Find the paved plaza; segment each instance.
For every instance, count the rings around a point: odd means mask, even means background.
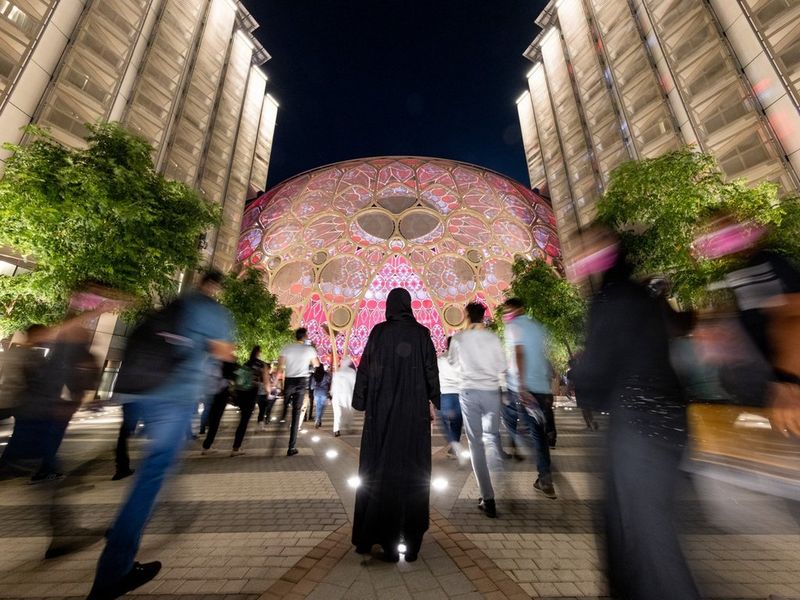
[[[297,457],[285,457],[287,434],[274,422],[266,433],[256,430],[254,419],[241,457],[228,456],[237,416],[230,407],[216,442],[217,454],[201,457],[199,440],[189,443],[178,473],[169,482],[144,537],[139,561],[162,560],[163,568],[157,578],[127,597],[145,599],[176,597],[213,600],[300,599],[328,600],[370,598],[424,600],[438,598],[602,598],[608,593],[602,572],[601,506],[602,434],[585,430],[579,411],[557,408],[559,439],[553,454],[558,500],[549,500],[534,490],[532,462],[506,461],[506,471],[496,476],[499,519],[490,520],[477,510],[478,489],[470,470],[445,455],[444,442],[437,429],[433,441],[433,476],[447,486],[431,493],[431,525],[417,562],[390,564],[356,555],[349,541],[354,493],[347,480],[357,472],[360,420],[353,435],[332,436],[329,413],[321,430],[304,424]],[[88,591],[102,543],[99,536],[109,524],[131,480],[112,482],[113,448],[120,417],[117,409],[99,415],[79,414],[61,448],[70,476],[59,484],[28,485],[25,479],[0,482],[0,598],[83,598]],[[771,594],[800,599],[800,525],[784,502],[731,489],[699,494],[687,476],[676,516],[691,563],[705,598],[766,598]],[[84,546],[68,555],[44,560],[54,530],[60,541]],[[144,440],[132,441],[134,468]],[[0,430],[3,443],[8,429]]]

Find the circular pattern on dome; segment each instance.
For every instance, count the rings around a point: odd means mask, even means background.
[[[324,266],[319,276],[319,288],[324,298],[330,302],[343,303],[354,299],[361,294],[366,285],[367,271],[365,264],[359,258],[352,256],[341,256],[333,259]]]
[[[261,241],[263,232],[259,229],[254,229],[249,231],[241,236],[238,244],[236,257],[237,261],[242,261],[251,256]]]
[[[324,264],[328,257],[328,253],[325,251],[319,251],[314,253],[312,257],[312,262],[316,265]]]
[[[281,263],[281,258],[279,257],[272,257],[268,260],[267,264],[267,268],[271,270],[275,270]]]
[[[290,210],[292,203],[290,199],[285,196],[281,196],[273,201],[263,209],[258,219],[259,224],[264,228],[268,228],[272,222],[282,217]]]
[[[340,329],[349,325],[352,318],[352,314],[349,308],[345,306],[337,306],[332,311],[330,315],[330,320],[333,326]]]
[[[545,226],[538,225],[533,228],[533,238],[536,244],[540,248],[551,257],[556,257],[560,256],[560,250],[558,238],[556,233]]]
[[[471,262],[477,264],[482,260],[483,256],[480,251],[474,249],[470,249],[466,254],[467,259]]]
[[[503,199],[506,210],[527,225],[532,225],[536,220],[536,214],[529,204],[514,194],[507,194]]]
[[[502,217],[495,220],[492,225],[492,229],[497,241],[507,249],[511,253],[527,253],[532,247],[532,241],[531,236],[527,229],[518,223],[507,218]]]
[[[495,258],[487,261],[483,264],[480,270],[480,281],[483,288],[488,294],[498,299],[502,299],[504,292],[510,287],[510,283],[513,277],[512,264],[509,260]]]
[[[350,229],[351,233],[356,241],[369,244],[378,244],[384,242],[393,236],[395,225],[394,220],[384,213],[377,211],[368,211],[359,215],[352,223]]]
[[[401,235],[408,240],[413,242],[422,244],[432,242],[442,237],[444,233],[444,226],[440,218],[436,215],[430,212],[423,210],[414,210],[405,213],[400,220],[398,229]]]
[[[454,302],[466,300],[468,296],[474,293],[476,287],[475,274],[470,264],[461,257],[449,255],[436,256],[426,267],[430,291],[443,300]]]
[[[452,327],[459,327],[463,322],[465,317],[464,310],[460,307],[455,305],[451,305],[446,307],[443,314],[445,322]]]
[[[308,246],[317,249],[323,249],[331,247],[344,235],[347,230],[347,222],[342,216],[335,214],[326,214],[316,219],[306,226],[303,238]]]
[[[261,206],[256,205],[246,210],[243,216],[241,224],[241,230],[246,230],[255,225],[262,210]]]
[[[262,248],[269,254],[275,254],[283,250],[299,239],[302,228],[301,224],[296,221],[289,221],[285,222],[275,222],[272,227],[266,231]]]
[[[485,245],[491,236],[491,232],[485,222],[478,217],[472,214],[459,212],[452,215],[448,220],[447,229],[452,238],[464,245],[471,247],[477,247]]]
[[[378,205],[395,214],[399,214],[418,203],[416,197],[410,196],[389,196],[377,200]]]
[[[300,304],[310,297],[314,282],[314,268],[309,262],[297,260],[284,264],[275,274],[269,289],[278,297],[279,302],[285,306],[292,306]]]

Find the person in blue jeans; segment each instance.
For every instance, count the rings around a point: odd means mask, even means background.
[[[143,394],[131,397],[148,432],[150,440],[145,456],[138,469],[131,489],[107,535],[107,542],[98,562],[93,588],[88,596],[89,600],[105,600],[119,597],[153,579],[162,567],[159,561],[143,564],[134,561],[145,526],[152,512],[156,498],[171,467],[175,465],[186,442],[185,433],[206,378],[204,372],[207,357],[211,355],[223,361],[233,361],[232,325],[230,313],[213,299],[219,293],[223,276],[220,272],[212,271],[204,276],[198,289],[184,297],[178,333],[188,339],[187,354],[164,384]]]
[[[315,406],[315,428],[321,428],[323,415],[330,396],[331,378],[331,373],[322,364],[315,372],[312,381],[313,395]]]
[[[550,451],[545,413],[546,408],[553,400],[550,379],[550,366],[547,356],[546,344],[547,336],[546,331],[542,325],[525,314],[524,304],[518,298],[510,298],[503,304],[503,315],[508,374],[507,378],[508,396],[502,412],[504,424],[516,447],[520,447],[522,439],[519,429],[520,424],[527,429],[528,438],[535,451],[538,473],[534,488],[553,500],[557,497],[553,484]]]
[[[459,394],[461,382],[461,376],[459,370],[451,363],[449,353],[452,337],[447,337],[447,352],[438,357],[437,362],[439,373],[441,396],[441,408],[437,412],[441,430],[448,443],[447,455],[452,458],[457,458],[462,465],[466,463],[467,459],[463,457],[463,450],[461,444],[463,425],[463,418],[459,398]]]

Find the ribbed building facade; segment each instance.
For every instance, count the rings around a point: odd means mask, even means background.
[[[168,177],[186,183],[223,208],[223,225],[208,235],[205,262],[223,270],[231,269],[246,196],[265,187],[278,105],[266,91],[267,79],[260,67],[270,56],[252,35],[258,24],[238,1],[229,0],[1,0],[0,5],[0,142],[24,142],[21,128],[32,122],[50,129],[56,140],[80,148],[87,133],[85,123],[116,120],[147,139],[154,146],[154,164]],[[0,173],[9,152],[0,150]]]
[[[769,180],[778,184],[784,194],[800,190],[800,4],[796,0],[557,0],[549,3],[535,22],[543,29],[524,54],[534,65],[528,75],[528,90],[516,100],[531,183],[551,198],[566,262],[580,249],[580,233],[592,220],[612,168],[627,160],[654,157],[688,143],[715,156],[728,178],[745,178],[750,184]]]

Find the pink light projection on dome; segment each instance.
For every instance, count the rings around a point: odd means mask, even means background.
[[[336,163],[290,178],[249,204],[244,216],[236,260],[244,266],[259,269],[281,303],[293,309],[295,326],[304,325],[326,364],[347,355],[358,361],[372,327],[384,320],[385,298],[393,287],[403,287],[411,292],[416,319],[430,329],[437,351],[445,347],[446,337],[462,327],[465,303],[476,300],[486,303],[492,315],[510,285],[511,267],[516,257],[538,257],[561,269],[561,257],[553,212],[545,200],[515,181],[485,169],[451,160],[409,157],[382,157]]]

